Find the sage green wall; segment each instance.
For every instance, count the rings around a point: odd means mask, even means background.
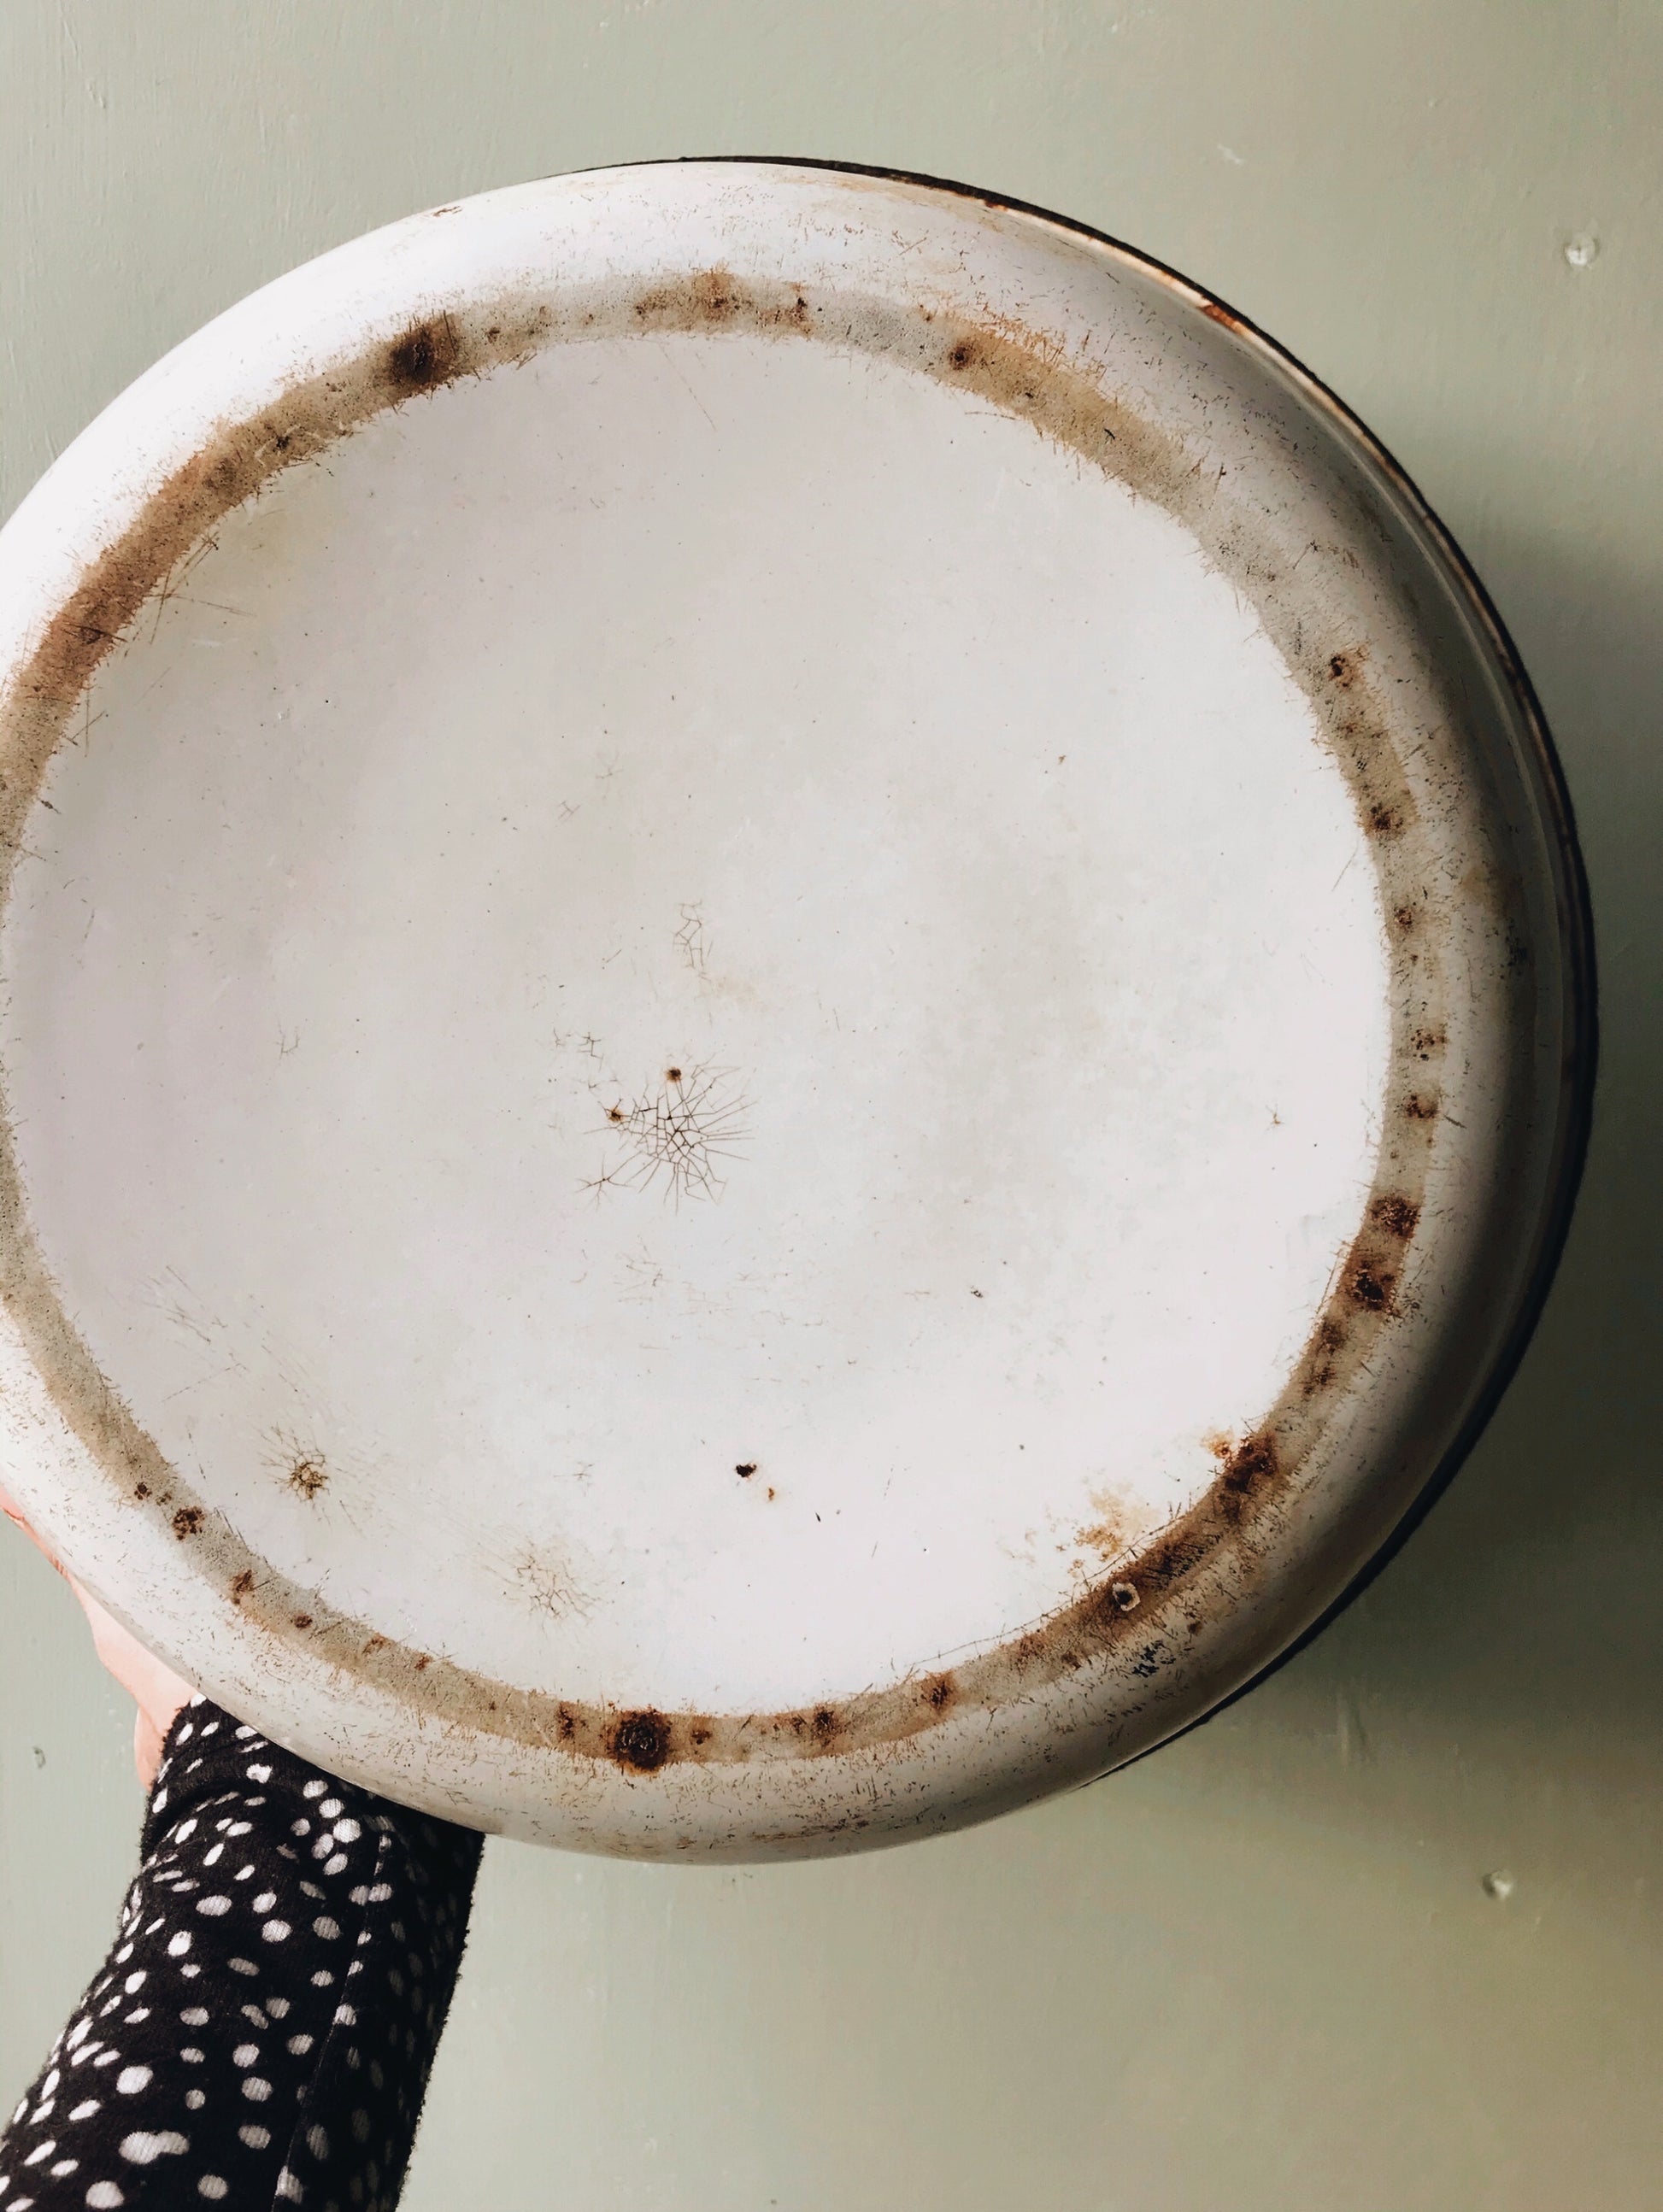
[[[1602,930],[1607,1041],[1599,1126],[1581,1215],[1550,1313],[1519,1382],[1467,1471],[1380,1583],[1313,1649],[1219,1720],[1122,1778],[971,1835],[848,1863],[733,1873],[630,1868],[494,1845],[406,2203],[423,2212],[572,2206],[590,2212],[1619,2212],[1663,2203],[1660,1705],[1659,1012],[1663,565],[1657,393],[1663,346],[1663,8],[1594,0],[0,0],[0,512],[107,398],[204,318],[297,260],[418,206],[551,170],[684,152],[744,150],[834,155],[981,182],[1103,226],[1206,283],[1276,334],[1350,400],[1417,476],[1493,587],[1546,700],[1579,807]],[[125,1714],[51,1574],[10,1542],[0,1546],[0,2096],[21,2085],[103,1948],[136,1838]]]

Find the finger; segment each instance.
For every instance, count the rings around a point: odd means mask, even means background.
[[[88,1620],[98,1657],[113,1679],[133,1697],[138,1708],[135,1734],[135,1760],[147,1791],[160,1759],[161,1742],[178,1712],[194,1693],[192,1686],[153,1654],[107,1611],[47,1548],[10,1496],[0,1489],[0,1510],[17,1525],[68,1583]]]
[[[60,1561],[33,1527],[20,1507],[3,1490],[0,1488],[0,1510],[36,1547],[56,1570],[63,1571]]]
[[[144,1646],[78,1583],[69,1578],[88,1621],[99,1659],[115,1680],[131,1694],[159,1736],[164,1736],[174,1718],[194,1692],[192,1686]]]
[[[154,1788],[159,1769],[165,1738],[149,1713],[141,1707],[135,1714],[133,1742],[135,1767],[141,1787],[147,1796]]]

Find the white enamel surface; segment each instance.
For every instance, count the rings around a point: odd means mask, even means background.
[[[1392,962],[1377,861],[1320,716],[1284,659],[1289,635],[1359,645],[1392,714],[1449,1012],[1446,1097],[1402,1314],[1342,1401],[1249,1583],[1220,1566],[1178,1656],[1125,1654],[846,1757],[670,1765],[649,1779],[349,1670],[243,1615],[156,1514],[136,1512],[15,1318],[0,1321],[7,1480],[93,1588],[226,1701],[348,1774],[481,1823],[598,1848],[747,1855],[950,1824],[1099,1770],[1182,1723],[1264,1662],[1337,1592],[1439,1462],[1512,1325],[1551,1172],[1561,1054],[1550,874],[1518,719],[1488,641],[1411,507],[1283,366],[1208,322],[1182,286],[1041,222],[910,185],[717,165],[556,179],[395,227],[282,280],[160,364],[74,446],[0,537],[0,671],[15,671],[87,562],[211,436],[447,302],[652,285],[712,267],[863,301],[1028,329],[1187,452],[1287,579],[1274,641],[1203,503],[1193,526],[996,405],[850,341],[656,332],[571,338],[384,413],[222,520],[105,661],[46,773],[0,927],[6,1101],[27,1218],[66,1316],[125,1407],[252,1561],[374,1634],[543,1698],[737,1716],[857,1697],[1000,1645],[1083,1595],[1193,1504],[1286,1388],[1392,1150]],[[1542,994],[1520,1054],[1497,914],[1472,888],[1500,859],[1524,885]],[[650,1132],[697,1091],[714,1125],[690,1178],[651,1170]]]
[[[764,1709],[840,1694],[1014,1634],[1191,1502],[1216,1473],[1208,1442],[1277,1395],[1371,1181],[1387,1042],[1379,900],[1347,788],[1277,656],[1179,526],[1005,418],[905,371],[756,337],[566,347],[395,412],[237,515],[94,688],[88,743],[61,749],[7,927],[14,1110],[41,1246],[87,1341],[144,1427],[275,1565],[389,1634],[522,1686],[628,1702]],[[707,1093],[714,1152],[660,1170],[608,1109]],[[301,1457],[327,1471],[315,1498],[284,1480]]]

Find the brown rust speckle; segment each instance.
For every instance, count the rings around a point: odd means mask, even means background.
[[[1262,1430],[1246,1437],[1222,1455],[1216,1489],[1227,1513],[1238,1518],[1258,1496],[1278,1481],[1281,1471],[1277,1440],[1272,1431]]]
[[[246,1568],[240,1571],[232,1579],[229,1588],[233,1602],[239,1606],[253,1590],[255,1579],[252,1571]]]
[[[171,1524],[175,1537],[181,1540],[197,1535],[201,1528],[205,1516],[204,1509],[198,1506],[181,1506],[173,1514]]]
[[[1081,1546],[1096,1551],[1105,1563],[1117,1559],[1126,1548],[1127,1540],[1124,1531],[1117,1521],[1107,1518],[1082,1528],[1077,1540]]]
[[[653,1772],[663,1766],[672,1753],[671,1723],[662,1713],[649,1707],[623,1713],[612,1729],[607,1748],[612,1758],[621,1765],[638,1772]]]
[[[305,1454],[296,1457],[284,1477],[286,1486],[308,1501],[315,1500],[328,1486],[329,1474],[321,1459],[315,1455]]]
[[[1344,1281],[1345,1291],[1353,1304],[1367,1311],[1378,1314],[1390,1314],[1395,1310],[1396,1278],[1392,1273],[1361,1257],[1355,1257],[1347,1267]]]
[[[1388,1193],[1379,1196],[1371,1202],[1368,1211],[1369,1219],[1396,1238],[1406,1242],[1414,1235],[1420,1218],[1420,1206],[1401,1193]]]
[[[1340,1320],[1331,1313],[1325,1315],[1313,1335],[1300,1377],[1301,1396],[1307,1401],[1331,1389],[1337,1376],[1338,1355],[1344,1350],[1348,1333]]]
[[[411,326],[386,349],[386,376],[390,388],[401,396],[413,396],[453,380],[462,369],[462,349],[455,325],[448,313]]]
[[[938,1715],[945,1713],[956,1700],[959,1689],[951,1673],[942,1673],[933,1677],[923,1685],[920,1692],[923,1702]]]
[[[1406,1118],[1415,1121],[1426,1122],[1436,1118],[1440,1109],[1436,1101],[1420,1092],[1412,1092],[1404,1098],[1402,1109]]]
[[[314,1624],[314,1617],[310,1613],[300,1612],[291,1616],[293,1625],[296,1629],[303,1632],[311,1629]]]
[[[807,334],[813,328],[814,311],[807,295],[801,288],[756,283],[740,277],[718,264],[676,283],[655,285],[640,293],[632,302],[632,313],[637,323],[654,329],[680,331],[719,331],[745,326],[779,334]]]

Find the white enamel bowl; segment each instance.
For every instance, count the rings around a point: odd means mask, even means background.
[[[1268,341],[1169,271],[1052,218],[935,185],[805,166],[708,162],[570,176],[432,211],[326,256],[226,313],[137,383],[66,453],[0,538],[0,801],[5,808],[0,1357],[6,1480],[86,1582],[161,1652],[262,1729],[354,1779],[478,1826],[606,1851],[730,1857],[847,1849],[952,1826],[1100,1772],[1179,1729],[1258,1671],[1330,1606],[1473,1433],[1518,1352],[1553,1263],[1579,1159],[1592,1058],[1588,943],[1569,821],[1545,736],[1489,609],[1410,486],[1334,400]]]

